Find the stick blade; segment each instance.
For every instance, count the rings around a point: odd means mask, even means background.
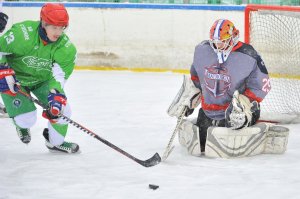
[[[156,165],[160,163],[161,162],[161,158],[159,154],[157,153],[155,153],[152,157],[144,161],[139,161],[139,165],[140,164],[145,167],[151,167]]]

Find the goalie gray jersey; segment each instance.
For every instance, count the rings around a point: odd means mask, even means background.
[[[238,43],[233,49],[225,63],[219,64],[216,53],[214,51],[211,47],[208,41],[204,41],[195,48],[193,63],[190,70],[192,79],[194,83],[202,92],[201,106],[208,117],[217,120],[225,119],[225,111],[231,102],[234,91],[237,90],[242,94],[246,95],[251,101],[256,100],[257,102],[261,102],[270,90],[271,88],[268,72],[261,58],[252,46],[241,42]]]

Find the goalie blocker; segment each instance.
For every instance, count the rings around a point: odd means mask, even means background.
[[[200,104],[201,94],[201,90],[195,86],[193,82],[189,76],[187,75],[182,76],[184,77],[183,82],[181,87],[167,111],[167,112],[169,116],[179,118],[185,107],[187,107],[187,112],[186,110],[185,116],[192,114],[193,110]]]
[[[205,146],[205,150],[202,154],[208,157],[217,158],[231,158],[252,156],[260,154],[280,154],[285,153],[289,134],[289,129],[285,127],[266,123],[259,123],[250,127],[246,127],[239,130],[235,130],[224,127],[209,127],[207,133],[207,138]],[[187,149],[189,154],[196,156],[201,156],[199,133],[198,132],[198,128],[195,124],[195,121],[184,120],[179,129],[178,136],[180,144]]]

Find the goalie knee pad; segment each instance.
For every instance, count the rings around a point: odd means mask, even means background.
[[[201,155],[200,146],[199,134],[198,127],[192,121],[187,120],[183,120],[183,121],[181,125],[178,130],[178,136],[179,142],[183,147],[187,148],[188,153],[195,156],[199,156]]]

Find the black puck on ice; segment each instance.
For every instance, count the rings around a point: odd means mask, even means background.
[[[158,185],[150,184],[149,183],[149,188],[155,190],[158,188],[160,187]]]

